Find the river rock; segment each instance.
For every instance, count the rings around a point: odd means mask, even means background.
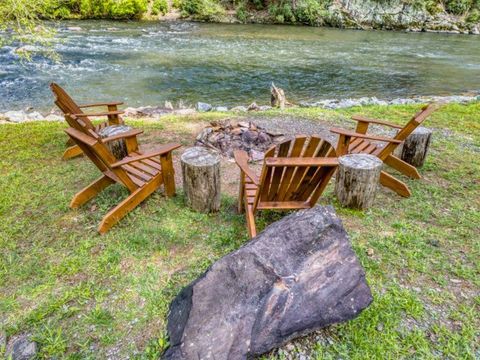
[[[8,121],[10,122],[19,123],[24,122],[28,120],[28,117],[25,111],[7,111],[7,112],[3,114],[4,118]]]
[[[219,106],[215,108],[215,111],[220,112],[226,112],[228,111],[228,107],[223,106]]]
[[[231,111],[238,112],[245,112],[247,111],[247,107],[243,106],[235,106],[237,107],[233,107],[231,110]]]
[[[365,279],[365,273],[352,249],[348,236],[333,208],[317,206],[311,209],[296,212],[271,225],[244,246],[217,261],[200,277],[182,290],[170,306],[167,328],[171,345],[162,358],[171,360],[190,359],[246,359],[266,352],[281,345],[290,340],[328,325],[353,319],[372,302],[372,295]]]
[[[47,115],[44,119],[44,120],[49,121],[63,121],[64,119],[64,117],[59,115],[54,114],[51,114]]]
[[[208,104],[209,103],[198,102],[196,106],[197,110],[197,111],[202,112],[207,112],[212,110],[212,105]]]
[[[7,360],[10,356],[12,360],[28,360],[35,359],[37,354],[38,349],[36,342],[31,340],[31,334],[22,334],[11,337],[6,347],[5,353]]]
[[[44,120],[44,117],[41,113],[37,112],[32,112],[27,114],[27,118],[32,121]]]

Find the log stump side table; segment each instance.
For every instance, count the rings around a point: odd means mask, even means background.
[[[187,204],[192,209],[203,213],[216,212],[220,210],[220,184],[221,180],[220,175],[220,157],[218,153],[203,147],[198,146],[187,149],[181,156],[181,163],[183,178],[183,187]]]
[[[121,160],[128,155],[127,147],[125,139],[120,139],[118,140],[111,141],[106,144],[110,150],[117,160]],[[98,133],[101,138],[105,138],[127,132],[133,129],[129,126],[123,125],[110,125],[100,130]]]
[[[423,127],[418,127],[406,138],[403,144],[402,150],[401,159],[410,164],[416,167],[422,167],[425,161],[426,156],[430,145],[432,135],[432,131],[430,129]]]
[[[349,154],[339,158],[339,167],[336,175],[335,192],[338,199],[343,206],[359,209],[365,209],[369,207],[373,204],[378,186],[383,163],[380,159],[372,155],[366,154]]]

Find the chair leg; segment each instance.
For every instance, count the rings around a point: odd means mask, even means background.
[[[71,209],[77,208],[84,204],[94,197],[104,189],[115,182],[108,177],[104,175],[90,184],[75,195],[71,201],[70,206]]]
[[[82,152],[81,148],[76,145],[72,146],[70,146],[70,147],[66,149],[62,157],[65,161],[66,160],[82,155],[83,155],[83,150]]]
[[[247,222],[247,227],[250,238],[254,238],[257,234],[255,221],[253,208],[252,206],[247,204],[247,199],[245,199],[246,218]]]
[[[420,179],[421,177],[417,169],[413,166],[395,156],[391,155],[389,155],[384,161],[384,163],[395,169],[405,175],[411,178],[416,179]]]
[[[175,195],[175,184],[174,171],[172,158],[172,154],[170,151],[169,153],[160,157],[164,185],[165,187],[165,192],[168,197],[171,197]]]
[[[139,188],[131,193],[126,199],[121,202],[114,208],[107,213],[100,224],[98,230],[100,234],[104,234],[119,221],[137,206],[158,188],[163,183],[161,174],[159,174],[147,184]]]
[[[394,191],[401,196],[406,197],[410,197],[411,193],[407,185],[386,172],[382,171],[380,175],[380,183],[384,186],[389,188]]]
[[[241,170],[240,172],[240,177],[239,192],[237,209],[240,214],[244,212],[244,206],[245,186],[245,175]]]

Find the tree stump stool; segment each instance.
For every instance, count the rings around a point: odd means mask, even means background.
[[[119,139],[105,143],[117,160],[121,160],[128,155],[127,145],[125,139]],[[133,129],[129,126],[123,125],[110,125],[100,130],[98,133],[101,138],[105,138],[127,132]]]
[[[336,177],[335,192],[338,199],[343,206],[360,209],[365,209],[371,206],[374,201],[379,182],[380,175],[382,168],[383,162],[375,156],[367,154],[352,154],[339,157],[339,165]]]
[[[403,144],[402,150],[401,159],[415,167],[419,167],[423,166],[429,147],[431,141],[432,131],[424,127],[417,127],[406,139]]]
[[[188,149],[181,155],[181,162],[183,178],[183,187],[185,194],[187,205],[197,211],[206,213],[219,211],[220,207],[220,158],[219,154],[206,148],[197,146]]]

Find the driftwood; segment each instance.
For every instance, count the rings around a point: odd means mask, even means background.
[[[285,94],[283,89],[276,87],[272,81],[271,88],[271,106],[274,107],[279,107],[280,109],[284,109],[286,104],[287,103]]]
[[[336,177],[335,192],[338,199],[343,206],[361,209],[365,209],[369,207],[373,204],[379,181],[382,165],[382,161],[373,155],[365,154],[351,154],[340,157],[338,171]]]
[[[220,156],[215,152],[202,147],[197,146],[186,150],[181,157],[181,162],[183,177],[183,187],[185,194],[187,204],[193,209],[197,211],[206,213],[219,211],[220,207]]]
[[[111,141],[106,144],[110,150],[117,160],[121,160],[128,155],[128,153],[125,139],[118,139],[120,140]],[[101,138],[105,138],[127,132],[133,129],[129,126],[123,125],[112,125],[101,129],[98,133]]]
[[[401,158],[406,162],[416,167],[420,167],[423,166],[431,141],[432,131],[424,127],[418,127],[408,136],[404,142],[402,149]]]

